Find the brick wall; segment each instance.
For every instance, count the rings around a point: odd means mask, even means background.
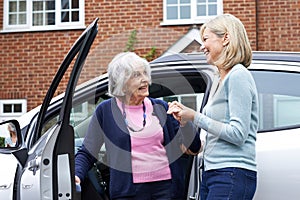
[[[257,34],[256,36],[257,31],[256,24],[256,0],[223,0],[223,7],[224,13],[229,13],[234,15],[240,19],[243,23],[247,32],[248,36],[249,39],[253,50],[257,50]]]
[[[258,23],[258,49],[261,50],[287,51],[300,51],[300,0],[287,1],[285,0],[278,0],[274,1],[268,0],[258,0],[258,16],[259,14]]]
[[[115,54],[125,50],[126,44],[130,35],[133,30],[137,31],[136,43],[134,47],[136,52],[143,57],[152,47],[156,47],[156,56],[158,56],[166,50],[184,34],[188,31],[191,26],[159,26],[163,19],[162,4],[163,0],[85,0],[85,20],[87,25],[97,17],[100,17],[99,24],[99,32],[90,53],[92,60],[88,60],[86,63],[89,67],[85,69],[83,79],[84,80],[103,73],[106,69],[108,63]],[[53,77],[66,54],[77,37],[81,34],[82,30],[69,30],[67,31],[35,32],[11,33],[0,33],[0,77],[0,99],[20,98],[24,98],[28,100],[28,111],[41,103],[51,82]],[[223,0],[224,13],[231,13],[237,16],[245,24],[253,50],[269,50],[292,51],[300,51],[299,26],[299,14],[300,16],[299,0],[294,1],[276,0]],[[66,85],[66,80],[60,86],[57,94],[63,92]],[[2,26],[3,18],[3,13],[0,11],[0,27]],[[0,8],[3,8],[3,1],[0,1]]]

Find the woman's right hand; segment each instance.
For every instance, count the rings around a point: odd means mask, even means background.
[[[187,122],[188,121],[192,121],[194,120],[194,116],[196,113],[197,112],[192,109],[187,107],[180,103],[176,101],[172,101],[174,102],[169,103],[171,102],[168,103],[169,107],[167,114],[172,114],[176,120],[178,120],[183,127]]]
[[[75,175],[75,182],[76,184],[80,184],[81,182],[81,181],[79,177]]]

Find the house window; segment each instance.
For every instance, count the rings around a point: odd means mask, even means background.
[[[11,25],[22,25],[26,24],[26,1],[18,0],[14,0],[16,1],[9,1],[8,18],[9,18],[8,23]]]
[[[18,117],[27,112],[27,101],[24,99],[10,99],[8,100],[0,100],[0,121],[2,121],[12,119]]]
[[[46,30],[83,28],[85,27],[84,20],[84,0],[8,0],[4,2],[4,26],[3,31],[25,31]]]
[[[205,23],[207,20],[218,15],[222,14],[223,10],[222,5],[222,0],[164,0],[163,5],[164,3],[164,18],[163,23],[160,24],[163,25],[168,25],[189,24]]]

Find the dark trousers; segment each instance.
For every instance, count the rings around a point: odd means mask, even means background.
[[[245,169],[237,168],[225,168],[221,169],[204,171],[202,175],[202,182],[200,190],[201,200],[252,200],[256,190],[257,180],[257,172]]]
[[[161,181],[145,183],[139,183],[135,184],[136,188],[136,196],[132,197],[128,197],[113,199],[116,200],[171,200],[171,180],[164,180],[166,181]]]

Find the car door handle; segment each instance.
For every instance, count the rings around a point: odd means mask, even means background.
[[[39,167],[40,163],[38,159],[33,159],[35,160],[31,160],[28,165],[28,170],[33,171],[33,175],[35,175],[37,170],[39,169]]]
[[[0,185],[0,190],[5,190],[10,188],[11,184],[2,184],[4,185]]]
[[[25,189],[31,189],[33,186],[33,184],[27,185],[28,184],[24,185],[26,184],[22,184],[22,188]]]

